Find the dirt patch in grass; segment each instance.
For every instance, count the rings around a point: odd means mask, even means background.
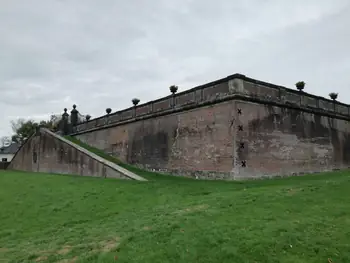
[[[100,249],[101,247],[100,251],[104,252],[108,252],[115,248],[117,248],[120,243],[120,238],[118,237],[113,240],[105,241],[100,242]]]
[[[303,191],[303,189],[301,188],[291,188],[287,190],[286,189],[286,193],[288,196],[292,196],[299,193]]]
[[[180,210],[173,212],[176,214],[184,214],[193,212],[202,211],[208,208],[210,206],[203,204],[201,205],[199,205],[190,207]]]
[[[43,250],[38,252],[41,256],[37,257],[35,261],[37,262],[41,262],[47,260],[50,255],[58,254],[59,255],[65,255],[69,253],[72,249],[72,247],[68,245],[67,245],[65,246],[64,246],[60,249],[56,251],[57,250]]]
[[[97,243],[91,243],[91,245],[95,247],[86,254],[92,254],[104,252],[108,252],[114,249],[115,248],[117,248],[120,243],[120,239],[118,236],[117,238],[105,241],[102,241],[96,244]],[[34,260],[37,262],[41,262],[47,260],[50,255],[54,255],[54,254],[62,256],[66,255],[72,251],[75,247],[70,245],[66,245],[61,248],[61,249],[54,251],[40,251],[42,255]],[[78,257],[76,255],[75,257],[66,259],[63,259],[56,262],[63,263],[73,263],[77,261]],[[82,245],[77,246],[78,247]]]
[[[57,250],[57,254],[61,255],[65,255],[69,253],[71,251],[72,247],[70,246],[64,246],[63,248],[58,251]]]
[[[75,257],[68,259],[63,259],[59,261],[56,262],[58,263],[75,263],[78,259],[78,258],[76,255]]]
[[[41,262],[44,261],[48,259],[48,256],[41,256],[37,258],[36,259],[35,261],[37,262]]]

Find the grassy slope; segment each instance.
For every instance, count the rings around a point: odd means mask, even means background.
[[[188,180],[191,178],[180,177],[174,178],[174,176],[170,176],[154,172],[144,170],[129,164],[124,163],[122,162],[118,159],[108,154],[101,150],[91,146],[81,141],[74,137],[68,136],[64,136],[65,138],[74,143],[94,153],[99,156],[120,166],[136,174],[149,180],[155,180],[153,179],[160,180]]]
[[[187,180],[157,180],[142,182],[82,177],[64,176],[2,171],[0,177],[0,262],[33,262],[37,261],[52,262],[62,259],[75,259],[67,262],[206,262],[237,262],[242,263],[251,262],[314,263],[327,262],[330,257],[334,263],[350,262],[350,211],[349,206],[350,172],[342,172],[264,181],[244,182],[231,182]]]

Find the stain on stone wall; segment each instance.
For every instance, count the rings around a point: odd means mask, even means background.
[[[255,177],[279,175],[285,175],[332,170],[336,168],[340,169],[350,167],[349,142],[350,129],[348,121],[336,119],[311,113],[304,112],[293,109],[284,108],[248,102],[237,102],[237,107],[241,109],[242,113],[240,117],[243,129],[237,137],[237,143],[244,142],[246,146],[243,150],[237,150],[238,159],[246,161],[246,167],[239,170],[236,174],[237,177]]]

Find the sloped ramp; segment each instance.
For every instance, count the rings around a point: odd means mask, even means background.
[[[18,151],[12,160],[8,168],[9,169],[34,172],[40,172],[60,174],[67,174],[108,178],[112,178],[129,179],[141,181],[147,181],[146,179],[135,174],[126,169],[99,156],[78,145],[75,144],[61,136],[56,134],[45,128],[41,128],[27,140]]]

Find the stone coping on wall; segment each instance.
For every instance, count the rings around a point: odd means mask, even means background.
[[[346,116],[336,115],[332,113],[327,112],[316,109],[299,107],[292,104],[287,104],[261,99],[257,97],[249,97],[242,95],[238,94],[235,94],[222,98],[216,100],[215,103],[219,103],[231,100],[236,100],[247,101],[256,103],[269,105],[293,109],[324,116],[343,120],[350,121],[350,116]],[[92,128],[76,132],[71,134],[73,136],[81,134],[109,128],[134,122],[148,119],[162,116],[172,114],[179,112],[185,111],[214,104],[210,102],[204,102],[196,105],[191,105],[184,107],[180,109],[173,109],[143,116],[132,118],[122,121],[114,123],[105,124],[105,125]]]
[[[181,92],[139,105],[135,107],[131,107],[108,115],[104,115],[79,124],[73,128],[73,134],[84,133],[90,131],[122,124],[142,119],[165,115],[185,110],[217,103],[228,100],[239,99],[251,101],[252,100],[259,103],[279,105],[278,106],[298,109],[304,111],[310,111],[315,113],[348,120],[350,119],[350,106],[343,103],[307,93],[247,77],[241,74],[234,74],[224,78]]]

